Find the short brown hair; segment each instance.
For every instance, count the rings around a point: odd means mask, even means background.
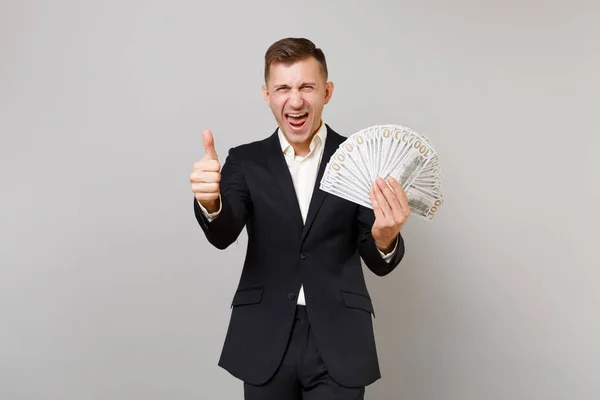
[[[328,71],[325,56],[322,50],[316,47],[312,41],[304,38],[290,38],[292,37],[279,40],[271,45],[267,50],[265,54],[265,58],[264,77],[266,82],[269,76],[270,66],[274,63],[281,63],[289,65],[301,60],[311,57],[315,58],[319,63],[326,81],[328,77]]]

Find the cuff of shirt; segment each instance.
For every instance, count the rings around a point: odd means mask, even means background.
[[[396,238],[396,243],[394,248],[391,252],[386,254],[377,249],[381,255],[383,259],[387,262],[389,262],[393,257],[396,252],[398,243],[398,241]]]
[[[219,208],[216,212],[212,213],[208,213],[208,211],[201,205],[199,201],[197,201],[203,213],[208,220],[210,222],[211,222],[218,216],[221,211],[222,205],[221,197],[219,193]]]

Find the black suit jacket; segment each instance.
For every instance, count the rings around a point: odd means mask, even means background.
[[[243,381],[257,385],[266,382],[279,366],[291,331],[299,290],[303,283],[309,322],[324,362],[332,378],[343,386],[365,386],[380,378],[372,321],[374,310],[365,282],[360,256],[371,271],[380,276],[388,274],[398,265],[404,254],[404,242],[399,234],[396,254],[389,263],[382,259],[370,232],[375,218],[372,210],[327,193],[318,188],[328,160],[345,138],[328,127],[324,151],[305,224],[303,223],[292,180],[280,146],[276,131],[266,139],[232,148],[222,168],[220,185],[222,204],[221,215],[209,223],[194,198],[195,215],[209,242],[220,249],[225,249],[237,239],[242,229],[246,227],[248,238],[247,252],[237,291],[233,297],[231,317],[220,359],[218,364]]]

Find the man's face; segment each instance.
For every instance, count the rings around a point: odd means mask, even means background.
[[[271,64],[268,81],[262,89],[264,98],[271,109],[283,133],[291,145],[308,145],[313,135],[320,126],[323,107],[328,103],[333,92],[333,83],[326,81],[317,60],[311,57],[289,65],[277,63]]]

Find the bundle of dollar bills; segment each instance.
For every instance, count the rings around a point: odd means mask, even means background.
[[[372,209],[369,193],[372,184],[378,176],[386,179],[391,176],[399,182],[406,194],[411,212],[427,220],[432,220],[444,201],[440,188],[441,184],[441,169],[438,156],[429,139],[424,135],[399,125],[376,125],[361,130],[353,134],[341,144],[327,164],[320,186],[322,190],[358,204]]]

